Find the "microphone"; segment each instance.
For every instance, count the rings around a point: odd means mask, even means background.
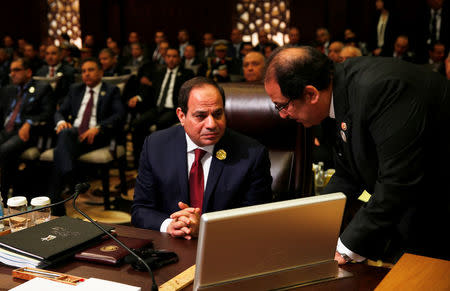
[[[53,207],[64,203],[76,197],[80,194],[85,193],[89,188],[91,186],[87,183],[80,183],[75,186],[75,189],[74,194],[67,198],[61,201],[50,204],[49,205],[36,208],[17,213],[11,214],[6,216],[0,217],[0,221],[9,218],[37,211],[44,209]]]
[[[124,244],[103,228],[103,227],[93,220],[76,206],[76,200],[80,194],[85,193],[90,187],[90,183],[80,183],[75,186],[74,194],[67,198],[61,201],[45,206],[25,211],[19,213],[11,214],[6,216],[0,217],[0,221],[9,218],[48,208],[59,205],[73,199],[73,205],[74,209],[98,228],[118,243],[122,247],[126,250],[131,254],[145,266],[149,273],[151,277],[152,281],[152,286],[151,291],[158,291],[158,287],[155,280],[152,270],[144,260]]]
[[[89,189],[90,185],[87,183],[81,183],[76,186],[80,186],[79,187],[77,192],[77,187],[74,193],[73,204],[74,209],[98,228],[103,232],[106,234],[131,254],[139,261],[143,264],[148,271],[152,280],[152,284],[151,291],[158,291],[158,287],[155,280],[154,275],[151,269],[147,263],[139,256],[129,248],[110,233],[107,231],[99,224],[92,219],[86,214],[82,211],[76,206],[76,200],[78,197],[80,193],[84,193],[85,192]],[[84,189],[84,192],[80,191]]]

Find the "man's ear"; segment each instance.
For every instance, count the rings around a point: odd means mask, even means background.
[[[185,116],[185,115],[181,108],[179,107],[176,109],[176,113],[179,120],[182,126],[184,126]]]
[[[317,88],[311,85],[307,85],[304,90],[305,100],[307,102],[311,104],[317,104],[319,100],[320,94],[319,95],[319,90],[317,90]]]

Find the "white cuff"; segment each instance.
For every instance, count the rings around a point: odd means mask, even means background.
[[[58,130],[56,129],[60,126],[59,125],[66,122],[65,120],[61,120],[57,122],[55,130]]]
[[[165,220],[164,220],[160,227],[160,232],[162,232],[166,233],[167,231],[167,229],[169,225],[172,221],[174,219],[168,218]]]
[[[346,247],[342,242],[340,238],[338,240],[337,248],[337,252],[341,254],[344,254],[351,258],[353,260],[357,262],[361,262],[365,260],[366,258],[359,255],[353,252]]]

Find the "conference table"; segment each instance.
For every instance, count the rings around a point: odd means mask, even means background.
[[[162,284],[193,265],[195,261],[197,244],[197,240],[186,240],[177,238],[173,238],[166,234],[155,231],[140,229],[128,226],[114,225],[117,233],[120,236],[145,238],[153,240],[154,248],[161,250],[163,249],[175,252],[179,257],[179,261],[175,263],[154,271],[155,278],[158,285]],[[91,278],[91,277],[113,281],[135,286],[142,287],[142,290],[150,290],[151,282],[148,272],[142,272],[134,270],[130,265],[125,264],[117,267],[98,264],[73,259],[48,268],[50,270],[86,278]],[[390,269],[370,266],[363,264],[348,264],[341,267],[345,270],[352,273],[352,277],[345,278],[296,288],[295,290],[373,290],[386,275]],[[20,279],[12,278],[11,272],[14,268],[3,265],[0,265],[0,290],[7,290],[25,282]],[[193,286],[191,283],[185,290],[192,290]]]

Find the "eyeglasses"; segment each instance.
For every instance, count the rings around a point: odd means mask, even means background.
[[[285,109],[287,109],[287,108],[292,100],[293,99],[288,99],[290,100],[286,103],[282,104],[277,104],[275,103],[274,105],[278,112],[280,112]]]

